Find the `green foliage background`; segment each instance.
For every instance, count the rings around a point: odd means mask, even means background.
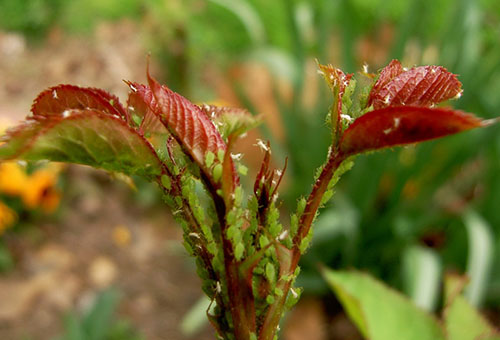
[[[359,56],[360,41],[368,39],[377,50],[378,34],[387,25],[392,33],[390,46],[382,46],[387,60],[398,58],[409,64],[433,63],[442,65],[460,76],[465,92],[461,100],[453,103],[458,108],[485,118],[497,117],[500,112],[500,3],[495,0],[470,1],[466,0],[335,0],[275,0],[146,0],[74,0],[1,0],[0,5],[0,26],[3,30],[23,32],[34,45],[43,43],[45,37],[54,26],[73,34],[89,34],[100,20],[135,19],[154,58],[162,63],[169,86],[192,98],[208,98],[213,92],[202,80],[202,70],[209,65],[225,71],[238,64],[254,61],[267,65],[276,80],[285,79],[291,83],[294,95],[292,100],[286,100],[275,87],[274,98],[279,105],[286,134],[284,142],[278,141],[271,131],[263,129],[262,133],[271,140],[278,160],[289,156],[289,182],[293,184],[285,194],[286,208],[293,209],[297,195],[307,193],[315,169],[325,158],[330,133],[324,126],[324,117],[331,100],[324,86],[313,107],[305,105],[301,97],[306,87],[306,63],[317,57],[321,63],[333,62],[350,73],[359,70],[364,61]],[[340,183],[335,201],[317,222],[316,242],[303,262],[302,283],[308,292],[323,293],[328,289],[314,267],[319,261],[336,268],[353,267],[368,271],[392,285],[404,290],[428,309],[435,308],[443,270],[452,269],[472,274],[477,292],[470,292],[468,296],[477,296],[473,303],[494,306],[500,304],[500,161],[500,127],[496,125],[480,131],[474,131],[417,147],[393,150],[359,157],[354,168]],[[431,275],[435,283],[423,298],[416,295],[420,275]],[[232,81],[242,102],[255,112],[253,104],[237,80]],[[453,202],[465,202],[461,207],[450,209]],[[484,236],[479,247],[473,240]],[[479,272],[472,270],[478,266],[485,269]],[[369,65],[373,71],[382,65]],[[174,48],[180,41],[182,49]],[[417,265],[427,260],[425,267]]]

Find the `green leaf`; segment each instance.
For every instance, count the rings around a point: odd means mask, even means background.
[[[181,322],[180,327],[181,332],[187,337],[192,337],[202,329],[207,323],[207,311],[210,306],[210,300],[207,296],[203,295],[190,308],[182,318]]]
[[[398,340],[402,339],[409,340],[444,340],[444,334],[438,323],[434,318],[417,307],[401,294],[385,286],[366,274],[352,271],[335,271],[328,269],[323,269],[323,275],[338,297],[349,316],[358,327],[364,336],[371,340]]]
[[[113,315],[115,312],[119,299],[119,295],[117,291],[113,289],[108,289],[99,294],[95,303],[89,313],[84,317],[83,323],[87,336],[86,340],[104,340],[111,327],[113,319]]]
[[[77,317],[74,313],[69,313],[71,314],[66,315],[64,319],[65,335],[60,339],[65,340],[85,340],[86,336],[82,325]]]
[[[0,160],[19,159],[31,161],[44,160],[82,164],[110,171],[120,172],[130,175],[137,175],[149,178],[162,174],[162,165],[155,152],[147,141],[121,119],[93,110],[71,110],[67,116],[50,116],[43,119],[29,121],[13,130],[9,131],[3,139],[6,143],[0,147]]]
[[[199,106],[200,110],[206,114],[212,121],[222,136],[226,140],[231,136],[238,137],[245,134],[248,131],[258,126],[261,122],[261,118],[253,115],[245,109],[233,107],[216,106],[206,104]]]
[[[444,312],[446,332],[448,336],[447,340],[471,340],[494,339],[500,335],[488,321],[482,317],[478,311],[468,303],[466,299],[460,294],[466,282],[465,278],[454,275],[450,275],[445,279],[446,301],[446,307]]]

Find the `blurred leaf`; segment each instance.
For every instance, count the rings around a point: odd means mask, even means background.
[[[265,65],[273,76],[278,79],[284,79],[291,83],[295,83],[300,75],[294,57],[288,52],[284,50],[267,46],[265,47],[253,49],[246,57],[250,60],[254,60]]]
[[[402,339],[409,340],[444,340],[444,335],[437,321],[431,316],[412,304],[409,300],[399,293],[387,287],[365,274],[357,272],[341,271],[335,271],[324,268],[323,275],[334,291],[350,317],[358,327],[364,336],[372,340],[398,340]]]
[[[475,308],[471,306],[461,294],[462,289],[465,283],[465,279],[457,276],[450,275],[445,279],[446,301],[446,307],[444,312],[445,324],[447,336],[447,340],[477,340],[489,338],[494,338],[500,336],[496,331],[494,327],[487,322],[479,313]]]
[[[8,248],[5,246],[3,242],[0,242],[0,272],[4,272],[10,270],[14,265],[14,263],[11,255]]]
[[[74,313],[71,313],[66,316],[64,320],[65,334],[63,338],[61,339],[66,340],[88,340],[86,336],[85,331],[82,324],[79,321],[77,317]]]
[[[223,7],[232,12],[236,17],[240,19],[250,36],[254,44],[262,44],[265,40],[265,31],[264,26],[258,14],[249,2],[242,0],[208,0]]]
[[[99,293],[91,307],[86,311],[82,317],[78,317],[74,312],[69,313],[65,316],[64,323],[65,332],[63,336],[56,338],[59,340],[141,340],[144,338],[125,320],[115,320],[114,316],[119,299],[119,293],[113,288],[109,288]]]
[[[417,306],[425,310],[430,311],[434,310],[438,302],[441,279],[441,261],[437,253],[432,249],[419,246],[414,246],[406,249],[403,255],[403,261],[406,287],[407,292]]]
[[[491,231],[491,227],[483,218],[473,211],[468,211],[463,218],[468,236],[468,246],[469,244],[467,263],[467,274],[470,279],[470,282],[465,292],[465,296],[470,303],[475,306],[479,306],[484,298],[485,293],[488,283],[489,276],[493,262],[494,250],[494,237]]]
[[[113,289],[109,289],[99,294],[95,303],[83,320],[83,326],[87,336],[85,340],[104,340],[112,324],[113,318],[119,299],[119,295],[117,291]]]
[[[181,331],[185,336],[189,337],[194,336],[198,332],[207,324],[207,310],[210,304],[210,300],[204,294],[190,309],[183,317],[180,326]]]

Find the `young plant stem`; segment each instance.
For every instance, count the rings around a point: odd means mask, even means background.
[[[321,203],[323,196],[327,189],[330,181],[335,173],[346,157],[337,151],[331,153],[320,175],[316,181],[308,198],[305,209],[300,219],[297,233],[293,239],[293,244],[291,265],[289,270],[289,274],[293,274],[297,267],[301,256],[300,245],[302,241],[308,234]],[[283,295],[272,304],[266,314],[259,336],[259,340],[273,340],[277,330],[290,289],[292,284],[292,280],[284,280],[282,279],[278,282],[276,287],[282,290]]]
[[[300,218],[297,232],[293,239],[294,251],[294,256],[300,256],[300,251],[299,249],[301,241],[307,236],[313,223],[322,200],[323,196],[327,189],[330,181],[338,168],[346,158],[346,156],[336,150],[331,152],[327,162],[323,168],[320,175],[316,181],[310,194],[307,200],[306,206]]]
[[[255,333],[256,327],[254,302],[252,293],[248,288],[243,280],[240,279],[239,263],[234,256],[232,242],[228,238],[226,233],[228,226],[226,219],[226,215],[229,210],[225,200],[218,194],[216,190],[207,179],[202,176],[204,184],[208,189],[215,205],[216,211],[221,228],[221,236],[224,259],[224,270],[226,287],[221,287],[227,290],[229,309],[231,315],[234,339],[237,340],[250,340],[250,333]]]
[[[252,314],[253,301],[248,298],[247,288],[239,278],[240,276],[237,262],[231,251],[232,245],[230,241],[225,237],[223,237],[224,260],[227,288],[229,301],[235,340],[250,340],[250,334],[255,332],[255,312]]]

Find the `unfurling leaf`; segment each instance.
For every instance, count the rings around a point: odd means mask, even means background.
[[[159,118],[163,124],[183,148],[201,168],[214,186],[219,187],[220,186],[213,177],[213,171],[205,166],[205,161],[206,153],[211,152],[216,155],[226,152],[227,147],[224,141],[214,125],[207,116],[200,109],[200,108],[179,94],[174,92],[167,87],[161,85],[153,78],[148,74],[149,87],[153,93],[153,98],[149,97],[144,100],[149,107]],[[239,182],[236,171],[233,164],[232,179],[235,184]]]
[[[404,70],[401,64],[398,60],[392,60],[389,64],[381,70],[378,78],[371,90],[369,96],[368,102],[370,105],[374,98],[374,95],[378,93],[382,89],[393,79],[400,74],[404,72]]]
[[[133,82],[126,81],[126,83],[129,87],[131,91],[129,94],[127,102],[128,113],[135,123],[139,128],[139,131],[145,135],[169,135],[168,131],[154,112],[157,108],[153,93],[148,86]]]
[[[59,85],[50,88],[40,93],[34,101],[31,109],[34,118],[40,118],[57,115],[64,115],[71,110],[88,110],[93,109],[111,115],[123,118],[128,122],[128,115],[116,96],[109,94],[101,89],[89,88],[84,88],[72,85]]]
[[[342,70],[335,68],[331,65],[324,65],[318,64],[320,71],[323,75],[333,93],[334,98],[334,102],[332,107],[330,111],[332,129],[335,141],[337,141],[340,136],[342,129],[341,123],[342,107],[342,100],[344,93],[352,78],[353,74],[345,74]]]
[[[462,94],[461,85],[456,76],[440,66],[422,66],[413,68],[405,72],[398,60],[394,60],[387,67],[382,70],[380,76],[369,94],[368,106],[372,105],[376,109],[392,106],[412,105],[419,106],[430,106],[452,98],[458,97]]]
[[[399,107],[389,107],[369,112],[356,120],[344,133],[340,143],[340,151],[347,156],[373,150],[425,141],[445,136],[485,125],[483,121],[473,115],[459,111],[439,108],[430,108],[414,106],[403,106]]]
[[[32,161],[45,160],[74,163],[88,165],[110,171],[120,172],[130,175],[138,175],[150,178],[162,174],[162,164],[148,142],[122,120],[113,116],[94,110],[70,110],[66,116],[48,116],[42,120],[32,120],[10,131],[2,138],[5,142],[0,148],[0,160],[17,159]]]
[[[246,110],[241,108],[227,107],[222,107],[205,104],[198,107],[202,112],[206,114],[209,118],[213,122],[224,139],[227,140],[231,136],[237,137],[258,126],[261,121],[258,116],[254,116]]]

